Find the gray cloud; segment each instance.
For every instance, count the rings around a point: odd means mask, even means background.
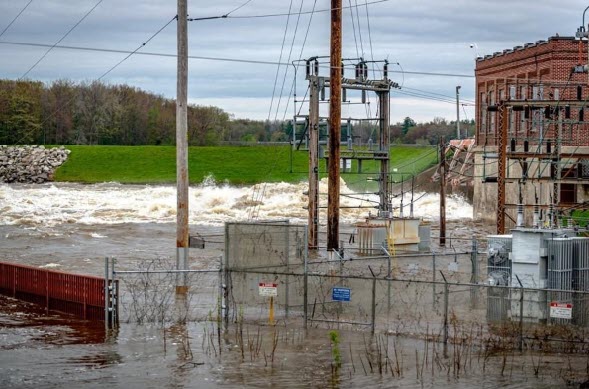
[[[400,63],[401,67],[391,65],[391,69],[434,73],[473,74],[475,51],[469,48],[469,43],[477,43],[479,55],[483,55],[524,43],[545,39],[555,34],[572,35],[580,24],[586,1],[569,0],[566,7],[556,0],[457,0],[453,1],[415,0],[393,0],[368,6],[370,31],[368,27],[365,5],[353,10],[354,26],[348,8],[343,11],[344,33],[344,57],[356,57],[358,52],[366,58],[383,59]],[[239,117],[267,118],[277,66],[198,60],[190,60],[190,98],[194,103],[218,105]],[[125,50],[134,50],[176,14],[176,2],[160,0],[105,0],[61,44]],[[278,62],[287,17],[245,19],[220,19],[189,23],[189,50],[192,55]],[[17,41],[53,44],[97,2],[93,0],[34,0],[13,26],[1,37],[0,41]],[[48,82],[54,79],[93,80],[123,58],[125,54],[88,52],[54,49],[28,76]],[[175,58],[133,56],[110,74],[105,80],[112,83],[127,83],[169,97],[175,97]],[[394,79],[408,87],[453,97],[455,85],[462,85],[461,93],[464,99],[474,99],[474,79],[393,73]],[[451,104],[395,93],[392,107],[394,121],[409,115],[423,121],[438,116],[453,118],[455,108]],[[0,44],[0,75],[6,78],[19,78],[47,49]],[[329,12],[314,13],[302,57],[329,54]],[[221,0],[213,2],[189,0],[190,17],[219,16],[241,5],[245,0]],[[288,12],[290,0],[254,0],[231,16],[256,15]],[[176,31],[174,21],[142,50],[174,54],[176,49]],[[28,0],[0,2],[0,32],[11,21]],[[310,15],[301,15],[290,60],[299,58]],[[282,61],[286,63],[292,42],[297,16],[290,16]],[[288,69],[282,105],[285,105],[292,81],[292,69]],[[297,94],[303,95],[307,86],[301,76],[297,82]],[[317,9],[329,8],[329,0],[317,0]],[[364,4],[364,0],[343,0],[344,5]],[[314,0],[303,0],[303,10],[310,10]],[[292,12],[298,11],[301,1],[293,0]],[[284,71],[280,68],[277,90],[281,87]],[[468,108],[467,113],[472,118],[472,109]]]

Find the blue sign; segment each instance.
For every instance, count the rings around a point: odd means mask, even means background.
[[[351,290],[350,288],[340,287],[334,287],[332,290],[332,300],[335,301],[342,301],[347,302],[351,301]]]

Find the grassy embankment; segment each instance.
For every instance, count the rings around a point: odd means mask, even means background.
[[[67,162],[56,171],[55,181],[89,183],[106,182],[163,184],[175,182],[175,147],[167,146],[65,146],[72,151]],[[191,184],[201,183],[205,177],[212,175],[217,182],[227,182],[238,185],[265,182],[297,182],[307,179],[308,173],[307,153],[302,151],[292,153],[292,173],[289,146],[257,146],[246,146],[189,147],[189,174]],[[426,169],[437,161],[435,149],[430,147],[394,146],[391,150],[392,154],[391,169],[396,168],[399,174],[416,174]],[[365,185],[367,177],[374,177],[374,173],[378,171],[378,162],[363,161],[363,174],[357,174],[357,165],[353,163],[351,173],[342,173],[342,177],[351,186]],[[320,160],[321,177],[325,177],[325,160]],[[395,181],[401,177],[392,177]]]

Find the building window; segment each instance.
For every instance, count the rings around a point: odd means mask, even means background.
[[[481,91],[480,96],[480,113],[479,111],[480,117],[480,125],[481,133],[487,133],[487,108],[486,93]]]
[[[496,112],[488,112],[489,116],[489,125],[488,132],[490,133],[494,133],[495,131],[495,124]],[[494,91],[489,91],[488,94],[488,101],[489,105],[495,105],[495,98]]]

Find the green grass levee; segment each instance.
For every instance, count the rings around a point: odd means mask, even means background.
[[[308,153],[303,151],[293,151],[291,164],[291,153],[288,145],[257,145],[253,146],[225,146],[189,147],[189,175],[191,184],[201,183],[207,176],[212,176],[218,182],[227,182],[234,185],[252,184],[263,182],[298,182],[308,178]],[[56,171],[55,181],[88,183],[113,182],[136,184],[159,184],[174,183],[176,179],[176,149],[172,146],[66,146],[71,152],[67,162]],[[393,180],[397,181],[401,179],[401,173],[406,178],[419,173],[437,162],[437,154],[434,147],[394,146],[391,150],[391,171],[397,170],[393,175]],[[358,173],[356,161],[353,161],[351,172],[342,172],[342,176],[347,183],[353,187],[361,187],[379,171],[379,161],[363,161],[362,173]],[[320,177],[326,177],[325,160],[320,160]]]

